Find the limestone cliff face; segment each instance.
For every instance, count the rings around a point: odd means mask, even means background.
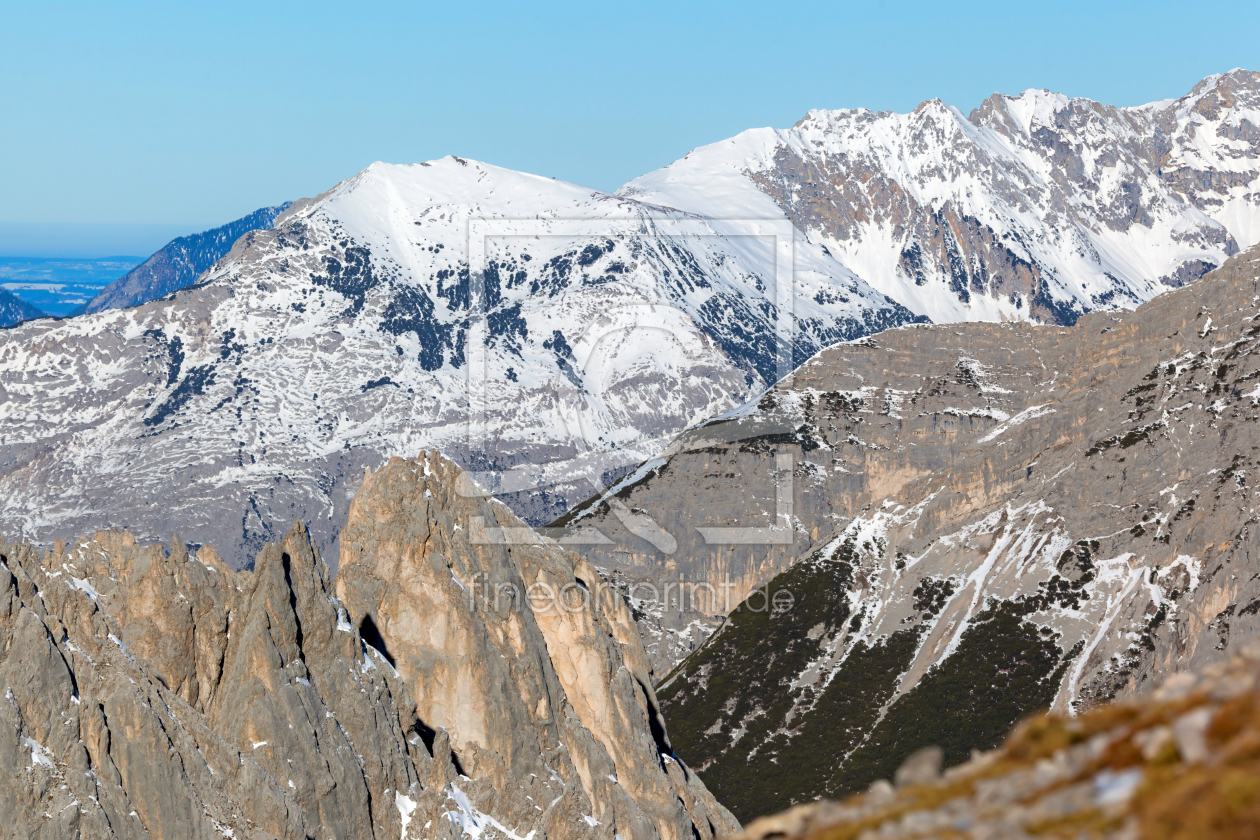
[[[795,599],[779,612],[751,594],[712,637],[657,687],[677,750],[741,820],[818,796],[850,793],[885,775],[918,747],[937,743],[951,764],[996,745],[1012,723],[1040,707],[1072,712],[1133,693],[1170,673],[1225,658],[1260,629],[1260,537],[1255,472],[1260,463],[1260,249],[1252,249],[1207,277],[1123,315],[1087,315],[1073,329],[1006,324],[911,327],[827,349],[756,403],[685,435],[668,453],[570,519],[575,529],[596,527],[614,542],[584,549],[593,563],[641,583],[683,580],[720,588],[729,576],[736,598],[761,581]],[[719,610],[673,603],[659,615],[684,628]],[[668,631],[656,641],[658,673],[664,676],[679,646]],[[759,544],[741,544],[713,527],[760,528]]]
[[[398,631],[387,608],[374,606],[381,625],[370,625],[334,597],[331,577],[300,522],[258,555],[253,572],[233,572],[206,546],[192,555],[177,538],[170,553],[117,532],[101,532],[41,555],[26,544],[0,547],[0,837],[363,838],[547,837],[705,838],[738,826],[682,765],[660,753],[667,747],[651,693],[636,680],[647,662],[622,605],[612,593],[557,631],[524,607],[500,624],[482,623],[474,603],[432,594],[408,613],[432,645],[428,649]],[[355,505],[366,541],[355,542],[361,561],[381,545],[395,545],[400,556],[429,560],[411,501],[391,500],[392,479],[426,464],[397,461],[374,478]],[[379,588],[367,594],[348,581],[338,584],[350,604],[377,604],[385,593],[423,593],[424,569],[379,563],[356,580]],[[494,567],[502,574],[573,576],[573,559],[553,546],[538,545],[531,565]],[[444,543],[442,557],[473,556],[457,535]],[[461,474],[434,453],[428,460],[453,484]],[[435,477],[423,488],[450,502],[456,499]],[[431,515],[453,527],[457,519],[434,503]],[[460,589],[448,572],[429,587]],[[522,527],[504,509],[499,518],[507,527]]]
[[[342,533],[337,592],[358,626],[373,626],[429,725],[445,729],[468,775],[491,782],[497,797],[515,789],[540,801],[557,795],[540,789],[546,779],[564,779],[564,795],[611,833],[686,840],[696,825],[705,837],[726,829],[733,821],[672,754],[651,686],[648,663],[628,608],[587,563],[532,534],[504,505],[486,498],[454,464],[433,452],[414,462],[395,459],[363,481]]]

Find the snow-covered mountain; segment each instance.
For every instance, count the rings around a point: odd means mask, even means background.
[[[0,288],[0,329],[30,319],[44,317],[45,313],[36,308],[6,289]]]
[[[278,216],[291,205],[290,201],[277,206],[263,208],[225,225],[199,233],[176,238],[125,275],[104,288],[75,314],[98,312],[105,309],[132,306],[159,298],[195,282],[200,275],[228,253],[238,238],[249,231],[270,228]]]
[[[195,286],[133,308],[22,325],[0,335],[0,524],[13,537],[41,541],[107,526],[128,528],[144,539],[165,538],[177,527],[189,541],[212,544],[238,565],[300,516],[328,557],[364,467],[435,445],[476,471],[480,481],[536,523],[549,520],[592,492],[592,484],[644,459],[683,428],[742,403],[791,366],[826,345],[914,319],[814,245],[795,243],[791,294],[777,285],[793,249],[790,226],[721,222],[557,181],[452,157],[410,166],[376,164],[314,200],[300,201],[277,219],[274,229],[249,232]],[[480,219],[492,220],[489,236],[471,236]]]
[[[278,216],[272,229],[248,231],[194,286],[131,309],[21,325],[0,335],[0,528],[38,542],[103,526],[128,527],[145,539],[167,538],[176,524],[241,563],[296,516],[308,519],[319,547],[331,550],[359,472],[389,456],[440,446],[533,525],[548,521],[662,447],[676,432],[743,403],[821,347],[915,320],[1026,318],[1071,323],[1085,309],[1131,306],[1196,277],[1260,235],[1260,74],[1238,71],[1205,80],[1183,99],[1123,110],[1035,91],[990,99],[969,118],[936,101],[908,115],[816,111],[789,131],[757,130],[698,151],[611,194],[452,157],[413,166],[377,165]]]
[[[909,114],[857,110],[812,111],[789,130],[756,129],[696,150],[666,168],[631,181],[618,194],[707,214],[789,219],[802,232],[883,293],[936,322],[1023,318],[1070,324],[1085,310],[1131,307],[1198,277],[1260,239],[1260,73],[1237,70],[1204,79],[1182,98],[1123,109],[1036,89],[1015,97],[994,94],[968,117],[938,100],[927,101]]]

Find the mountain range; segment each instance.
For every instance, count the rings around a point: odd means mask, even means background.
[[[812,111],[790,130],[756,129],[694,151],[668,167],[630,182],[618,193],[705,214],[781,215],[876,289],[935,322],[1024,319],[1068,325],[1085,312],[1103,308],[1129,308],[1198,277],[1260,239],[1260,73],[1238,70],[1203,79],[1184,97],[1123,109],[1042,90],[1030,90],[1017,97],[994,94],[968,116],[938,100],[925,102],[908,115],[864,110]]]
[[[1017,98],[995,97],[968,120],[937,102],[906,115],[816,111],[790,132],[759,130],[698,151],[612,195],[452,157],[410,167],[376,164],[317,198],[299,202],[273,219],[274,228],[249,231],[194,286],[135,308],[9,330],[0,343],[0,484],[4,489],[3,522],[24,539],[45,540],[109,522],[155,540],[177,526],[242,565],[294,515],[308,519],[318,545],[332,554],[353,479],[363,467],[423,445],[440,445],[530,522],[544,524],[662,448],[674,434],[750,399],[821,347],[916,320],[1013,316],[1067,324],[1088,308],[1131,306],[1218,263],[1254,235],[1257,74],[1237,71],[1207,80],[1175,102],[1125,111],[1031,91]],[[811,207],[860,205],[835,190],[869,186],[862,223],[825,227],[796,200],[820,190]],[[928,217],[988,220],[969,242],[989,242],[995,250],[962,250],[964,225],[932,246],[921,221]],[[868,270],[881,241],[899,254],[920,249],[922,277]],[[499,225],[469,253],[469,221]],[[818,171],[771,164],[808,151]],[[1008,288],[1004,266],[1027,266],[1024,286]],[[1116,242],[1149,262],[1120,265]],[[971,265],[965,285],[937,268]],[[196,247],[159,262],[195,265]],[[1118,195],[1136,202],[1121,213]]]
[[[810,244],[795,243],[796,298],[782,315],[773,294],[779,252],[793,252],[791,228],[764,223],[770,236],[749,235],[743,227],[456,158],[411,166],[376,165],[315,200],[299,202],[277,218],[274,229],[249,232],[194,286],[140,306],[13,328],[0,341],[0,479],[3,523],[23,539],[43,539],[108,521],[150,540],[179,527],[191,541],[213,543],[234,565],[243,565],[294,516],[309,522],[318,546],[331,553],[362,469],[394,454],[433,444],[477,471],[482,483],[535,523],[548,521],[663,445],[674,433],[750,398],[823,346],[916,319]],[[468,260],[468,219],[493,218],[508,226],[486,244],[484,269],[471,276]],[[469,431],[470,399],[479,410],[480,427]],[[590,232],[570,233],[575,220],[591,219]]]
[[[0,745],[0,772],[34,774],[0,796],[35,832],[67,833],[44,809],[125,835],[170,835],[191,824],[204,836],[309,836],[330,825],[427,837],[596,833],[608,840],[708,840],[779,806],[862,790],[932,744],[950,766],[997,745],[1015,721],[1043,706],[1070,714],[1134,694],[1181,666],[1208,666],[1235,653],[1260,616],[1254,471],[1260,386],[1260,74],[1239,70],[1205,79],[1182,98],[1125,109],[1039,91],[991,98],[969,116],[934,100],[907,114],[814,110],[790,130],[757,129],[702,149],[611,194],[452,156],[413,165],[375,164],[325,192],[168,246],[77,318],[28,321],[0,332],[0,530],[24,545],[3,550],[6,685],[27,686],[0,709],[17,735]],[[559,617],[478,602],[478,587],[539,582],[596,595],[596,606]]]

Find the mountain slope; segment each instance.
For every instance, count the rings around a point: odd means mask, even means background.
[[[784,218],[876,288],[934,322],[1022,318],[1069,325],[1084,311],[1134,307],[1168,288],[1184,285],[1260,239],[1260,73],[1237,70],[1205,79],[1181,99],[1124,109],[1032,89],[1016,98],[994,94],[968,117],[936,99],[908,114],[858,110],[812,111],[789,130],[755,129],[695,151],[670,166],[627,183],[618,194],[712,215],[741,214],[756,218]]]
[[[331,552],[362,469],[421,446],[436,446],[477,471],[478,480],[531,522],[546,522],[656,450],[681,429],[742,403],[820,347],[914,319],[813,246],[559,182],[456,158],[409,166],[375,165],[315,200],[291,208],[274,230],[248,232],[196,286],[141,306],[17,328],[0,338],[0,521],[24,539],[48,541],[108,523],[153,540],[178,528],[193,541],[215,544],[232,565],[242,565],[295,516],[307,520],[319,548]],[[500,232],[483,240],[484,270],[469,266],[469,219],[491,219]],[[784,254],[794,259],[791,290],[777,288]]]
[[[841,803],[817,802],[754,821],[738,840],[844,840],[872,836],[894,840],[941,836],[965,838],[1040,837],[1092,840],[1130,838],[1215,840],[1254,837],[1260,829],[1260,803],[1254,793],[1260,768],[1254,746],[1260,734],[1259,650],[1253,644],[1228,660],[1199,673],[1179,672],[1153,693],[1122,704],[1105,706],[1077,718],[1037,717],[1015,729],[1000,750],[980,755],[940,776],[938,751],[928,749],[911,758],[898,770],[896,789],[887,780],[874,784],[866,794]]]
[[[571,555],[542,540],[524,547],[476,547],[468,540],[474,521],[523,528],[501,504],[455,488],[469,482],[457,467],[433,452],[364,477],[334,598],[330,576],[300,522],[259,554],[252,573],[234,573],[206,546],[193,557],[177,538],[168,556],[160,545],[139,545],[126,533],[101,532],[40,555],[28,545],[0,545],[0,719],[0,802],[7,836],[133,838],[457,838],[462,836],[685,840],[735,832],[738,824],[673,756],[642,671],[645,659],[624,604],[608,590],[557,613],[520,600],[493,611],[469,598],[467,586],[483,575],[499,582],[527,580],[577,590],[575,574],[592,575]],[[446,681],[441,667],[412,670],[412,662],[431,662],[437,653],[462,664],[459,681]],[[463,631],[435,650],[433,636],[411,632],[411,621]],[[417,585],[427,597],[391,614],[390,592]],[[515,713],[476,721],[476,712],[496,704]]]
[[[127,274],[105,287],[77,314],[98,312],[106,309],[129,307],[160,298],[194,283],[199,276],[227,253],[239,237],[250,231],[269,229],[277,217],[290,206],[291,201],[275,207],[263,208],[223,226],[173,240]]]
[[[679,652],[679,631],[703,637],[702,619],[723,613],[722,593],[744,601],[714,634],[657,687],[679,752],[741,819],[814,797],[849,793],[885,776],[916,748],[937,743],[950,764],[995,745],[1013,722],[1042,706],[1070,712],[1131,693],[1172,670],[1214,662],[1260,630],[1260,496],[1253,483],[1260,452],[1260,248],[1253,248],[1202,280],[1122,315],[1094,313],[1070,328],[978,324],[903,328],[825,350],[758,401],[682,436],[663,456],[569,519],[571,528],[602,531],[612,544],[581,549],[594,564],[633,584],[631,606],[667,632],[655,639],[658,676]],[[684,582],[684,602],[644,604],[648,594]],[[758,540],[745,541],[707,528],[762,528]]]
[[[36,318],[45,317],[45,314],[35,307],[27,303],[17,296],[5,289],[0,289],[0,328],[9,327],[22,321]]]

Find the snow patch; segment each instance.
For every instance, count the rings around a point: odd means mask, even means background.
[[[456,810],[446,810],[442,815],[460,828],[465,836],[479,838],[484,834],[487,828],[493,827],[511,840],[532,840],[535,834],[534,829],[522,837],[492,817],[483,813],[473,806],[467,795],[458,788],[455,784],[451,783],[447,789],[447,797],[455,802]]]

